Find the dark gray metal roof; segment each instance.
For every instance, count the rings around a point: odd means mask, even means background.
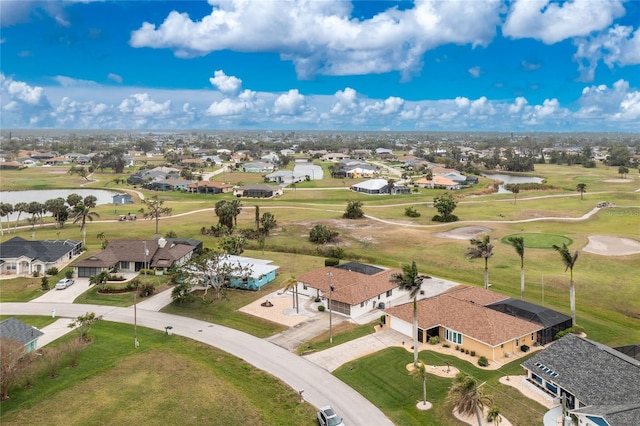
[[[521,365],[543,378],[556,384],[574,394],[576,398],[586,405],[608,407],[620,406],[640,402],[640,362],[621,353],[605,345],[571,334],[567,334],[544,350],[535,354]],[[620,424],[640,424],[639,420],[635,422]]]
[[[43,335],[44,333],[34,327],[30,326],[15,318],[12,317],[0,322],[0,337],[14,339],[20,342],[24,345],[26,345]]]
[[[24,256],[30,259],[35,259],[47,262],[54,262],[73,250],[80,242],[73,240],[46,240],[30,241],[17,236],[0,244],[0,255],[3,259],[12,258],[16,258]]]

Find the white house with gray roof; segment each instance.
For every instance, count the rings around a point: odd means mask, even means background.
[[[579,426],[621,426],[640,425],[640,362],[603,344],[572,334],[568,334],[555,342],[547,348],[535,354],[521,365],[526,369],[528,380],[555,398],[564,398],[568,413],[577,417]]]

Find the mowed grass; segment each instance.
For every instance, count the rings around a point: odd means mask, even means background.
[[[525,233],[527,234],[513,234],[505,236],[501,238],[501,243],[512,245],[507,239],[514,237],[522,237],[525,248],[553,248],[554,245],[561,246],[565,244],[570,247],[573,241],[569,238],[560,235]]]
[[[404,426],[419,425],[458,425],[462,424],[452,416],[453,403],[446,398],[453,380],[430,374],[427,381],[427,400],[433,403],[433,407],[427,411],[421,411],[416,408],[416,403],[422,400],[422,382],[411,377],[408,372],[406,366],[413,361],[413,354],[401,348],[392,347],[345,364],[334,372],[336,376],[357,390],[388,415],[395,424]],[[447,363],[485,383],[484,389],[505,416],[514,424],[526,425],[541,424],[546,408],[526,398],[517,391],[498,382],[498,378],[505,375],[522,374],[522,369],[519,365],[524,359],[514,361],[498,370],[482,370],[467,362],[454,357],[429,351],[421,351],[419,357],[428,366],[432,365],[443,366]]]
[[[312,425],[315,417],[314,408],[308,404],[299,402],[297,392],[273,377],[237,358],[209,346],[186,339],[143,328],[137,328],[141,347],[133,350],[131,325],[102,322],[94,325],[91,334],[95,340],[83,350],[78,367],[71,367],[64,361],[57,378],[51,379],[43,372],[35,378],[32,387],[27,389],[19,387],[12,391],[10,399],[0,403],[2,425],[49,424],[100,425],[142,424],[173,425],[218,424],[243,426],[247,424],[267,425],[282,424]],[[67,336],[59,343],[78,336],[73,334]]]

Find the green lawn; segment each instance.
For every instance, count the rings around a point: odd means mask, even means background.
[[[34,377],[32,388],[17,387],[10,394],[10,399],[0,403],[0,419],[3,425],[50,424],[96,425],[101,424],[179,424],[183,425],[218,424],[243,426],[249,424],[264,425],[287,424],[312,425],[315,417],[314,408],[306,403],[299,403],[297,392],[285,384],[239,359],[209,346],[186,339],[143,328],[137,328],[141,347],[133,350],[131,325],[103,322],[95,325],[91,331],[94,341],[82,351],[78,367],[70,367],[67,360],[63,361],[57,378],[51,379],[43,372]],[[65,341],[76,338],[76,334],[70,334],[55,345],[60,347]]]

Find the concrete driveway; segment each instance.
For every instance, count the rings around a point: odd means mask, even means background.
[[[63,290],[59,290],[55,289],[56,282],[49,282],[51,289],[45,292],[42,296],[32,300],[28,303],[72,303],[76,298],[89,289],[89,278],[74,278],[75,283]]]

